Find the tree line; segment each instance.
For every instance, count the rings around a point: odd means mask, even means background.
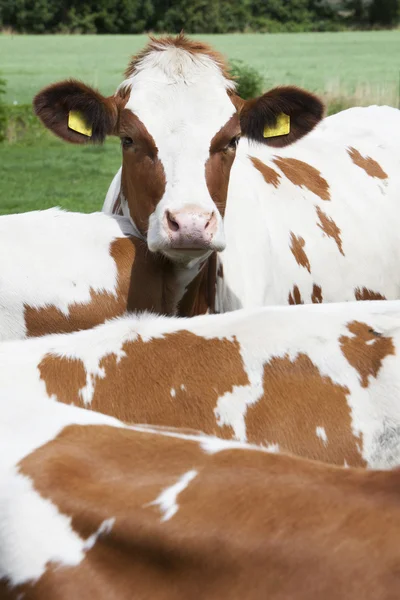
[[[261,32],[332,31],[345,28],[394,27],[400,23],[400,0],[97,0],[0,0],[0,27],[23,33],[96,33],[118,34],[141,33],[151,31],[177,33],[183,29],[188,33],[221,33],[250,31]]]

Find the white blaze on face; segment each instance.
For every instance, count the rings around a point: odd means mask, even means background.
[[[148,243],[150,250],[156,250],[165,243],[165,233],[162,226],[166,211],[176,212],[195,205],[201,212],[216,213],[218,224],[213,243],[223,249],[225,242],[221,216],[208,190],[205,173],[205,166],[209,157],[210,143],[214,136],[227,122],[236,110],[226,91],[234,88],[234,83],[225,78],[219,66],[211,57],[204,54],[191,54],[185,50],[172,46],[166,49],[150,51],[139,63],[132,77],[122,83],[121,87],[131,87],[130,97],[125,107],[139,118],[153,138],[158,149],[158,156],[163,166],[166,179],[165,193],[149,220]]]

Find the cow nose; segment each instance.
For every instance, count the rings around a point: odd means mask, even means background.
[[[188,207],[178,211],[165,210],[164,228],[171,243],[171,248],[192,249],[198,249],[207,248],[211,245],[213,238],[217,231],[218,223],[216,213],[204,211],[195,207]]]

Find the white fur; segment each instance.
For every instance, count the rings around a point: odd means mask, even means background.
[[[318,427],[320,426],[316,427],[316,434],[317,436],[324,444],[326,446],[328,442],[328,440],[325,429],[324,427]]]
[[[159,506],[162,515],[161,520],[162,522],[170,520],[177,512],[179,508],[177,501],[178,495],[187,488],[190,482],[197,476],[198,472],[195,470],[190,470],[182,475],[175,484],[163,490],[159,496],[154,501],[149,504],[149,506]]]

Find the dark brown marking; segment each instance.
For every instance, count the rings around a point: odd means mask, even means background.
[[[384,172],[381,166],[375,160],[368,156],[364,157],[353,147],[348,147],[347,151],[352,160],[357,166],[361,168],[370,176],[374,178],[387,179],[388,175]]]
[[[327,236],[333,238],[341,254],[344,256],[341,237],[341,231],[334,221],[327,215],[317,205],[316,210],[320,221],[321,222],[317,224]]]
[[[303,300],[302,299],[300,291],[297,285],[293,285],[293,291],[289,293],[288,299],[288,303],[291,305],[295,305],[304,304]]]
[[[304,249],[305,244],[305,240],[300,236],[295,236],[293,232],[291,232],[291,243],[290,248],[292,253],[295,258],[297,263],[301,266],[307,269],[309,273],[311,273],[311,269],[309,260],[307,255]]]
[[[357,287],[355,290],[355,296],[356,300],[360,301],[373,300],[386,300],[385,296],[378,292],[373,291],[365,287],[361,288]]]
[[[164,168],[158,157],[158,150],[154,140],[140,120],[129,110],[123,109],[120,114],[119,134],[121,139],[130,138],[134,141],[130,146],[123,146],[123,156],[121,182],[122,190],[127,201],[131,218],[143,235],[147,234],[150,216],[154,211],[158,203],[164,195],[166,183]]]
[[[312,297],[311,295],[312,303],[322,303],[323,301],[322,291],[321,287],[315,284],[313,284]]]
[[[334,383],[330,377],[321,375],[320,371],[307,355],[300,353],[292,362],[287,355],[283,358],[273,358],[264,367],[263,387],[264,391],[262,398],[248,408],[246,419],[247,438],[249,442],[260,443],[278,444],[281,451],[290,452],[297,455],[343,466],[345,460],[351,466],[365,466],[365,462],[361,456],[362,440],[353,434],[352,428],[351,411],[347,401],[348,388]],[[326,444],[317,434],[317,427],[323,427],[327,437]]]
[[[276,156],[273,161],[281,170],[288,179],[295,185],[306,188],[325,201],[330,200],[329,186],[326,180],[322,177],[320,172],[317,169],[306,163],[297,159],[281,157]]]
[[[390,355],[395,355],[395,349],[392,337],[387,337],[377,332],[365,322],[354,321],[346,325],[352,336],[341,336],[339,340],[341,347],[343,353],[349,363],[359,374],[362,387],[368,387],[370,376],[376,378],[383,364],[384,359]]]
[[[280,174],[257,158],[253,157],[249,157],[254,166],[261,174],[266,182],[267,183],[272,185],[276,188],[278,188],[280,182],[281,176]]]
[[[215,135],[211,141],[210,146],[210,154],[205,166],[205,174],[206,182],[210,195],[219,211],[223,217],[225,213],[230,173],[236,154],[236,144],[229,143],[240,134],[240,128],[238,116],[236,112],[228,121]]]
[[[216,277],[216,270],[217,256],[214,252],[206,261],[198,274],[189,285],[183,297],[178,304],[178,315],[189,317],[209,313],[215,313]],[[222,263],[219,267],[222,268]]]

